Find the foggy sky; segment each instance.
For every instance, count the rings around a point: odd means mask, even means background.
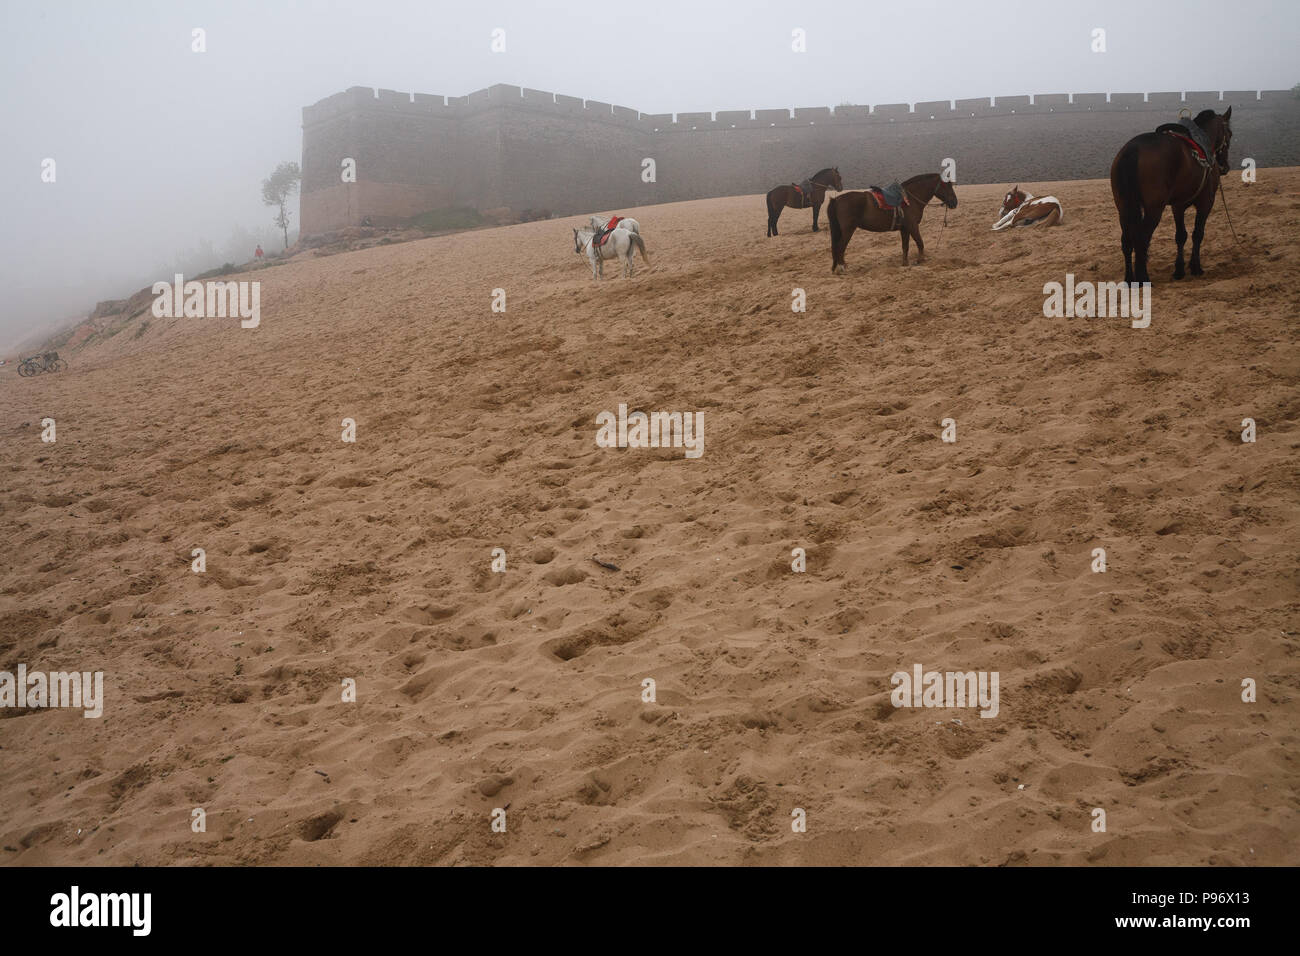
[[[236,227],[264,229],[273,212],[260,203],[260,183],[281,160],[301,161],[301,107],[354,85],[457,96],[498,83],[532,87],[655,113],[885,103],[1021,94],[1289,88],[1299,81],[1300,4],[1296,0],[1039,2],[1000,0],[881,4],[850,0],[683,2],[422,2],[418,0],[154,2],[0,1],[0,178],[4,189],[0,217],[0,350],[6,351],[40,324],[88,312],[97,299],[122,297],[163,276],[155,273],[207,238],[220,249]],[[1106,28],[1108,53],[1090,52],[1091,30]],[[57,183],[41,183],[41,161],[48,156],[57,162]],[[191,53],[191,29],[206,29],[207,53]],[[791,52],[791,30],[807,30],[807,53]],[[506,30],[506,53],[490,52],[491,30]]]

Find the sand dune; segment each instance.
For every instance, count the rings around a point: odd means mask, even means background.
[[[927,264],[902,268],[897,236],[855,235],[845,277],[831,276],[828,233],[810,234],[810,214],[786,211],[778,238],[766,239],[762,196],[619,210],[640,220],[653,265],[597,284],[572,248],[569,220],[538,222],[314,259],[262,271],[261,328],[223,319],[146,320],[71,358],[71,371],[27,380],[0,369],[0,668],[103,670],[107,700],[100,720],[62,709],[0,710],[0,861],[12,864],[1297,864],[1298,365],[1300,170],[1261,170],[1259,184],[1225,186],[1241,247],[1216,207],[1204,251],[1207,276],[1173,284],[1170,216],[1156,235],[1153,323],[1140,331],[1122,319],[1045,319],[1044,282],[1119,279],[1118,229],[1105,181],[1021,184],[1065,203],[1064,228],[991,234],[1002,186],[958,186],[959,209],[926,213]],[[704,412],[705,452],[597,448],[595,416],[618,408]],[[893,708],[889,675],[912,669],[998,671],[1001,710]],[[43,418],[57,420],[57,443],[39,441]],[[940,441],[941,419],[956,419],[957,443]],[[207,572],[191,573],[191,549],[206,549]],[[1257,421],[1257,443],[1239,440],[1245,417]],[[357,442],[340,441],[342,419],[357,421]],[[807,572],[791,571],[792,549],[806,548]],[[341,702],[343,679],[356,679],[358,702]],[[506,809],[507,833],[491,831],[492,809]],[[1242,702],[1242,678],[1258,682],[1258,701]],[[790,311],[794,288],[806,290],[807,313]],[[1090,571],[1096,547],[1107,550],[1107,573]],[[192,809],[206,810],[206,833],[191,832]],[[490,571],[492,549],[506,550],[506,572]],[[807,811],[807,833],[791,832],[794,809]],[[643,679],[656,681],[656,703],[642,702]],[[499,287],[508,311],[489,310]]]

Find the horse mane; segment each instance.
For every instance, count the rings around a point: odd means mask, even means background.
[[[824,175],[829,175],[833,172],[833,167],[829,167],[821,170],[813,174],[813,176],[809,179],[816,179]]]

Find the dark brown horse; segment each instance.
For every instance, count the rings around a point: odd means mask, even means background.
[[[1192,121],[1205,132],[1211,147],[1210,166],[1201,165],[1190,142],[1176,132],[1174,123],[1135,137],[1123,146],[1113,161],[1110,172],[1113,197],[1120,218],[1126,282],[1149,283],[1148,258],[1150,241],[1167,205],[1172,207],[1175,219],[1177,254],[1173,278],[1180,281],[1184,276],[1184,246],[1187,234],[1183,216],[1188,205],[1196,208],[1190,269],[1193,276],[1203,275],[1199,254],[1206,220],[1212,210],[1220,176],[1229,173],[1228,148],[1232,137],[1229,108],[1222,116],[1205,109]]]
[[[767,236],[778,236],[777,221],[784,207],[799,209],[812,207],[813,211],[813,232],[819,231],[818,220],[826,189],[831,188],[838,192],[842,190],[842,182],[837,166],[819,171],[811,177],[811,191],[802,191],[792,184],[778,186],[769,191],[766,198],[768,214]]]
[[[915,176],[902,183],[905,205],[901,207],[901,215],[896,214],[896,210],[880,208],[872,194],[866,191],[845,193],[830,200],[826,211],[831,234],[832,272],[841,273],[845,270],[844,253],[853,232],[859,228],[876,232],[901,231],[903,264],[908,265],[909,243],[914,238],[918,249],[917,263],[924,261],[924,246],[919,230],[924,208],[936,197],[951,210],[957,207],[957,198],[952,184],[943,180],[939,172]]]

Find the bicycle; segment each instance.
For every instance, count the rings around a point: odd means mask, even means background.
[[[52,351],[36,356],[30,356],[21,360],[18,366],[18,374],[22,377],[29,377],[47,372],[60,372],[67,369],[67,363],[60,359],[57,352]]]

